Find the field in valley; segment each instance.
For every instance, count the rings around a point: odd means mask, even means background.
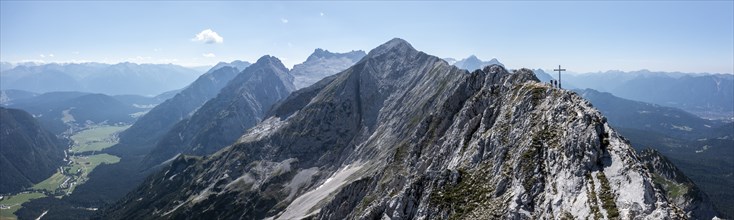
[[[117,134],[122,131],[130,127],[129,125],[121,126],[114,126],[104,125],[85,130],[71,136],[71,138],[74,142],[69,151],[73,154],[65,158],[71,162],[61,167],[51,176],[45,180],[34,185],[24,192],[8,196],[0,200],[0,220],[12,220],[17,218],[13,213],[19,209],[23,203],[27,202],[33,199],[41,198],[49,196],[55,196],[59,198],[72,193],[77,186],[85,183],[88,179],[88,175],[98,166],[102,164],[113,164],[119,162],[120,158],[116,156],[108,154],[72,155],[76,153],[93,152],[102,150],[111,146],[117,143]]]

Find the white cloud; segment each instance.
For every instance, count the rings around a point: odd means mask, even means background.
[[[216,57],[216,55],[212,53],[206,53],[204,54],[201,55],[208,58],[210,58]]]
[[[43,58],[47,57],[43,54],[40,54],[39,57]]]
[[[81,52],[78,51],[74,51],[71,53],[77,55]]]
[[[289,20],[284,18],[281,18],[281,22],[285,24],[289,22]]]
[[[320,16],[324,16],[325,14],[322,12],[320,12]]]
[[[51,57],[54,57],[54,54],[50,54],[47,56]]]
[[[192,41],[196,41],[203,42],[208,44],[217,43],[223,43],[223,39],[219,34],[215,32],[210,29],[206,29],[197,34],[196,35],[192,40]]]

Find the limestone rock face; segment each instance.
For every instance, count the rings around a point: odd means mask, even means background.
[[[305,89],[297,91],[276,106],[263,121],[251,129],[230,146],[206,158],[180,156],[167,168],[154,175],[119,203],[102,212],[105,218],[154,219],[197,218],[250,219],[549,219],[557,218],[582,219],[588,218],[657,219],[689,217],[678,204],[670,201],[662,188],[653,181],[654,175],[625,140],[609,127],[605,118],[586,101],[572,92],[550,87],[539,82],[531,70],[523,69],[509,72],[499,65],[492,65],[470,73],[449,64],[445,61],[416,50],[404,40],[394,39],[371,51],[355,65],[332,77],[328,77]]]
[[[669,201],[676,207],[678,212],[685,212],[684,216],[694,219],[713,219],[717,214],[707,195],[701,191],[698,187],[665,157],[656,150],[647,149],[640,152],[640,157],[644,164],[653,174],[653,182],[661,187],[665,193]]]

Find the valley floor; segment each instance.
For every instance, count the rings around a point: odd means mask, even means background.
[[[72,144],[65,159],[68,163],[60,167],[55,174],[43,181],[38,183],[22,192],[10,195],[3,196],[0,200],[0,220],[5,220],[18,219],[14,213],[25,203],[33,199],[53,196],[59,198],[72,194],[75,188],[89,180],[88,176],[98,165],[105,164],[113,164],[120,161],[119,157],[108,154],[98,154],[97,152],[114,145],[118,142],[117,135],[120,132],[130,127],[129,125],[99,125],[79,132],[71,136]]]

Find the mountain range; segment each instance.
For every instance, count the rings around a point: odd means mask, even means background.
[[[18,65],[11,69],[0,72],[0,86],[3,90],[16,89],[39,93],[62,91],[74,91],[96,93],[101,93],[109,95],[136,95],[153,96],[168,91],[182,88],[196,79],[200,72],[180,66],[169,64],[136,64],[127,63],[110,64],[94,63],[66,64]]]
[[[371,51],[357,63],[334,76],[326,78],[311,86],[293,93],[269,111],[262,122],[250,129],[231,145],[206,157],[179,155],[117,203],[101,212],[99,218],[110,219],[240,218],[251,219],[376,219],[451,218],[462,219],[485,218],[630,218],[710,218],[716,215],[705,198],[675,194],[662,183],[689,184],[685,180],[661,173],[675,172],[674,167],[644,162],[626,141],[607,122],[605,117],[576,93],[551,87],[538,81],[532,71],[525,69],[509,72],[497,64],[470,72],[450,65],[443,60],[416,50],[403,39],[393,39]],[[210,114],[210,120],[222,114]]]
[[[276,57],[262,56],[254,65],[244,61],[220,62],[187,86],[169,89],[157,96],[95,94],[87,92],[58,92],[40,93],[14,89],[1,91],[1,105],[26,109],[32,113],[28,121],[51,128],[50,137],[85,123],[136,123],[120,135],[120,143],[102,151],[123,158],[118,164],[99,166],[73,194],[62,199],[46,198],[29,202],[17,213],[20,218],[35,218],[47,209],[46,219],[88,218],[113,219],[230,218],[265,219],[397,219],[554,218],[685,218],[704,219],[731,214],[731,174],[734,140],[734,122],[702,119],[702,115],[726,119],[726,90],[731,86],[726,75],[671,73],[641,73],[589,77],[588,85],[629,92],[638,102],[591,89],[563,90],[547,85],[552,76],[541,69],[508,71],[495,59],[485,62],[473,56],[458,61],[450,58],[441,59],[416,50],[404,40],[394,39],[368,52],[334,53],[318,48],[302,63],[289,70]],[[108,64],[70,65],[3,64],[2,77],[21,75],[15,69],[35,68],[41,83],[51,72],[55,80],[70,78],[79,81],[99,72],[87,68],[104,68]],[[662,87],[691,86],[686,92],[712,96],[704,100],[638,94],[641,87],[658,82]],[[576,88],[587,81],[567,80],[564,73],[564,88]],[[100,213],[78,207],[101,207]]]
[[[734,121],[734,74],[700,74],[671,72],[654,72],[643,70],[634,72],[613,71],[579,74],[564,74],[562,79],[564,88],[588,88],[604,92],[609,92],[619,97],[671,107],[676,107],[708,119],[722,119]]]
[[[156,146],[146,158],[145,167],[160,163],[181,153],[193,155],[208,155],[235,141],[244,131],[258,123],[273,104],[289,95],[294,90],[293,77],[279,59],[271,56],[264,56],[252,65],[246,68],[234,78],[221,90],[217,96],[208,101],[189,117],[180,121],[159,140]]]
[[[70,134],[88,125],[101,123],[112,124],[118,123],[129,124],[133,123],[139,115],[144,113],[161,101],[162,97],[146,97],[134,95],[128,95],[110,96],[102,94],[97,94],[81,92],[51,92],[42,94],[38,94],[13,90],[3,90],[3,94],[8,94],[9,99],[2,103],[2,106],[21,109],[31,113],[47,129],[55,134],[60,134],[65,132]],[[24,95],[21,98],[19,94]]]
[[[461,69],[472,71],[477,69],[481,69],[487,66],[494,65],[499,65],[504,67],[505,66],[496,59],[497,58],[493,58],[489,61],[483,61],[478,58],[474,55],[472,55],[468,57],[458,61],[452,58],[446,58],[445,60],[451,64]]]
[[[120,134],[120,143],[130,147],[145,148],[149,148],[157,142],[159,138],[172,128],[178,122],[189,117],[207,101],[216,96],[222,88],[228,84],[238,73],[250,65],[250,63],[241,61],[234,61],[230,63],[219,63],[201,76],[174,96],[152,109],[128,129]]]
[[[364,51],[359,50],[345,53],[334,53],[318,48],[309,56],[305,62],[294,66],[290,73],[294,76],[294,84],[296,89],[300,89],[309,86],[326,77],[341,71],[349,67],[366,55]]]
[[[17,212],[24,216],[38,215],[39,207],[55,207],[44,218],[65,218],[65,216],[87,216],[90,212],[72,208],[76,206],[89,206],[89,201],[99,201],[103,204],[113,202],[141,182],[151,172],[160,169],[158,164],[180,153],[199,155],[205,155],[215,151],[231,143],[248,129],[261,120],[275,102],[283,99],[294,89],[293,81],[298,78],[291,75],[299,68],[289,71],[275,57],[265,56],[255,65],[244,67],[233,64],[243,62],[220,63],[172,98],[157,106],[134,123],[132,127],[120,134],[120,143],[103,151],[122,158],[119,163],[99,166],[90,176],[90,180],[76,189],[73,195],[60,200],[56,199],[35,200],[25,205],[32,208],[24,208]],[[316,50],[310,59],[297,66],[310,71],[299,73],[305,78],[316,78],[308,74],[327,76],[342,69],[332,67],[320,69],[326,63],[345,66],[344,62],[357,59],[352,56],[361,57],[358,52],[344,53],[331,53],[324,50]]]

